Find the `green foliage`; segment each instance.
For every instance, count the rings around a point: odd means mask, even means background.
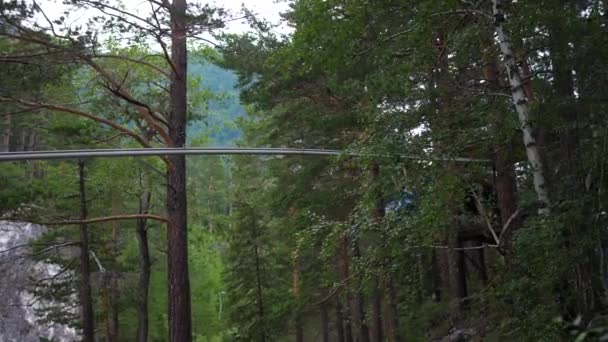
[[[32,180],[28,174],[28,170],[33,168],[17,164],[5,164],[0,170],[0,186],[3,190],[0,196],[0,214],[11,216],[11,211],[22,208],[24,204],[34,202],[38,197],[44,193],[44,187],[41,181],[36,180]]]
[[[531,170],[523,162],[526,158],[508,90],[503,92],[506,76],[498,66],[498,86],[488,84],[488,64],[501,63],[499,50],[492,40],[494,33],[489,1],[474,9],[461,2],[351,2],[303,0],[294,2],[288,18],[295,31],[288,41],[262,30],[252,34],[225,37],[223,64],[235,69],[244,88],[242,97],[249,107],[249,120],[241,122],[245,143],[274,146],[339,148],[364,154],[360,157],[325,161],[290,158],[269,161],[272,185],[256,196],[256,207],[264,206],[297,233],[291,238],[283,238],[283,244],[293,247],[298,259],[306,259],[303,277],[318,278],[316,285],[301,283],[308,302],[315,302],[321,292],[344,287],[334,265],[339,263],[341,238],[361,241],[363,256],[353,257],[354,249],[348,249],[354,280],[347,288],[353,297],[360,289],[370,301],[375,277],[398,284],[397,303],[404,332],[432,329],[434,317],[448,317],[451,325],[473,324],[481,330],[494,329],[502,335],[527,340],[553,340],[563,337],[559,327],[549,322],[561,313],[599,309],[604,306],[596,289],[603,288],[593,261],[606,234],[601,232],[603,200],[592,192],[606,185],[594,183],[598,166],[606,161],[597,155],[600,131],[592,138],[581,124],[594,122],[606,109],[598,103],[584,109],[586,96],[603,92],[591,90],[583,96],[577,87],[596,82],[577,75],[588,67],[576,65],[584,60],[602,70],[593,60],[605,53],[597,20],[605,5],[593,1],[576,5],[549,1],[508,3],[509,28],[518,58],[528,61],[531,90],[532,125],[549,133],[544,149],[551,174],[551,193],[556,202],[549,217],[537,216]],[[497,244],[490,232],[501,234],[500,254],[490,248],[485,254],[492,285],[478,283],[474,262],[466,261],[470,296],[481,311],[493,310],[490,324],[473,310],[463,314],[452,312],[448,269],[437,269],[437,257],[447,240],[458,224],[479,227],[487,244]],[[497,170],[486,164],[451,162],[444,160],[450,157],[494,158],[503,149],[508,149],[508,163],[517,165],[517,231],[512,242],[500,219],[497,188],[477,193],[476,187],[493,188]],[[415,210],[378,217],[378,204],[404,187],[415,192]],[[440,272],[444,300],[436,304],[428,298]],[[261,190],[237,183],[237,196],[242,197]],[[379,165],[380,172],[370,182],[369,171]],[[417,161],[395,155],[437,159]],[[403,312],[421,312],[413,318]],[[446,325],[440,334],[454,327]]]
[[[230,71],[210,63],[219,57],[209,56],[206,52],[197,62],[189,64],[189,74],[198,79],[197,85],[191,85],[191,89],[197,89],[197,94],[207,94],[207,111],[208,115],[203,120],[193,121],[188,130],[188,135],[192,137],[197,137],[202,134],[209,134],[210,141],[205,145],[224,146],[231,145],[240,135],[240,130],[234,125],[237,119],[245,114],[244,108],[240,105],[238,88],[236,76]],[[193,140],[193,145],[202,145]]]
[[[607,68],[606,2],[598,0],[568,2],[553,0],[505,2],[506,23],[519,70],[506,70],[497,42],[491,1],[380,1],[296,0],[284,16],[294,30],[289,37],[278,36],[258,21],[254,33],[222,35],[221,51],[192,46],[189,70],[189,144],[198,146],[229,145],[340,149],[353,153],[335,158],[295,156],[271,157],[205,157],[188,162],[189,240],[194,332],[197,341],[290,339],[299,328],[309,340],[319,336],[319,315],[335,338],[340,325],[358,337],[382,318],[391,340],[445,339],[458,329],[473,328],[481,338],[542,341],[599,339],[606,331],[592,324],[606,310],[607,270],[606,214]],[[24,99],[71,103],[87,98],[78,107],[134,130],[155,144],[157,138],[126,98],[116,98],[97,72],[74,66],[53,68],[43,59],[45,68],[34,70],[21,65],[0,71],[2,78],[14,80],[0,84],[2,111],[12,112],[22,107],[10,98],[24,93]],[[126,159],[87,161],[91,216],[137,212],[143,190],[152,192],[152,212],[163,214],[164,166],[158,158]],[[0,208],[4,214],[33,204],[46,208],[36,218],[77,217],[76,179],[73,162],[6,164],[0,170]],[[118,57],[98,62],[122,77],[121,86],[163,118],[169,110],[165,77],[157,73],[170,67],[141,40],[144,32],[109,20],[103,24],[114,36],[103,51]],[[46,148],[62,148],[134,146],[131,140],[89,120],[41,108],[45,121],[28,113],[7,124],[12,135],[40,134]],[[95,225],[91,246],[105,266],[121,274],[120,287],[135,287],[139,255],[133,222]],[[533,174],[521,137],[521,124],[513,108],[509,71],[521,73],[534,132],[543,158],[551,202],[550,214],[539,213]],[[148,227],[153,263],[150,291],[150,340],[164,341],[167,331],[165,233],[158,222]],[[94,284],[100,326],[112,309],[119,312],[122,340],[134,337],[137,291],[123,291],[112,307],[106,307],[100,285]],[[220,27],[213,10],[202,5],[188,18],[206,27]],[[76,239],[75,233],[63,227],[47,234],[41,242],[59,243]],[[42,289],[64,302],[74,290],[72,281],[60,286]],[[0,8],[7,15],[28,17],[28,9],[12,2]],[[413,194],[411,207],[386,210],[403,197],[405,189]],[[0,46],[11,53],[29,48],[2,37]],[[75,270],[66,255],[56,255],[48,260]],[[77,34],[83,44],[93,44],[91,38]],[[149,66],[128,61],[146,57]]]
[[[193,311],[194,333],[197,337],[196,341],[221,341],[224,331],[224,303],[226,293],[222,279],[224,268],[222,256],[226,247],[224,242],[206,227],[191,226],[190,230],[189,247],[192,274],[190,278],[192,286]]]

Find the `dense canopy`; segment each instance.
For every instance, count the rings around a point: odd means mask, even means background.
[[[289,30],[279,30],[246,8],[235,14],[204,1],[144,0],[137,8],[112,0],[68,0],[63,14],[55,18],[36,2],[7,0],[0,3],[0,153],[58,150],[208,147],[212,146],[339,150],[337,155],[248,155],[192,156],[177,155],[0,162],[0,271],[13,280],[0,286],[5,301],[0,307],[0,340],[117,341],[494,341],[593,341],[608,338],[608,231],[606,167],[608,125],[608,2],[604,0],[449,0],[292,0],[282,17]],[[229,34],[223,27],[235,20],[247,20],[250,31]]]

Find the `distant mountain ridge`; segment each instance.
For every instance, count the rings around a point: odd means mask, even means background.
[[[232,71],[224,69],[211,63],[194,63],[189,66],[189,75],[201,77],[201,90],[207,90],[224,98],[220,100],[212,100],[209,105],[209,110],[208,115],[205,119],[194,122],[189,125],[187,133],[189,143],[200,136],[201,132],[206,131],[210,131],[211,146],[230,146],[241,136],[241,132],[236,126],[235,122],[237,118],[246,115],[245,108],[241,105],[239,95],[238,78]]]

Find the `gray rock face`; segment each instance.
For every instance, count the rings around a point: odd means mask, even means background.
[[[442,341],[451,342],[464,342],[471,341],[473,338],[477,333],[475,329],[470,328],[468,329],[456,329],[452,331],[451,331],[450,335],[445,337]]]
[[[59,266],[30,258],[31,249],[27,246],[28,242],[39,237],[46,231],[45,227],[29,223],[21,222],[0,221],[0,342],[37,342],[43,339],[60,342],[75,341],[80,339],[77,330],[64,325],[55,323],[40,323],[36,316],[37,310],[54,304],[37,298],[27,290],[27,284],[34,279],[41,279],[51,277],[59,272]]]

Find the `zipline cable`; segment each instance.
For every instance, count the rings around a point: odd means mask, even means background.
[[[140,148],[106,149],[62,150],[38,151],[4,152],[0,154],[0,162],[30,160],[71,159],[82,158],[115,157],[155,156],[178,155],[299,155],[322,156],[337,156],[341,155],[350,156],[386,156],[399,157],[405,159],[435,161],[447,161],[469,163],[469,162],[482,163],[488,163],[492,160],[486,159],[455,157],[431,157],[393,154],[389,155],[353,152],[328,149],[273,148],[222,147],[199,147],[169,148],[164,147],[160,148]]]

